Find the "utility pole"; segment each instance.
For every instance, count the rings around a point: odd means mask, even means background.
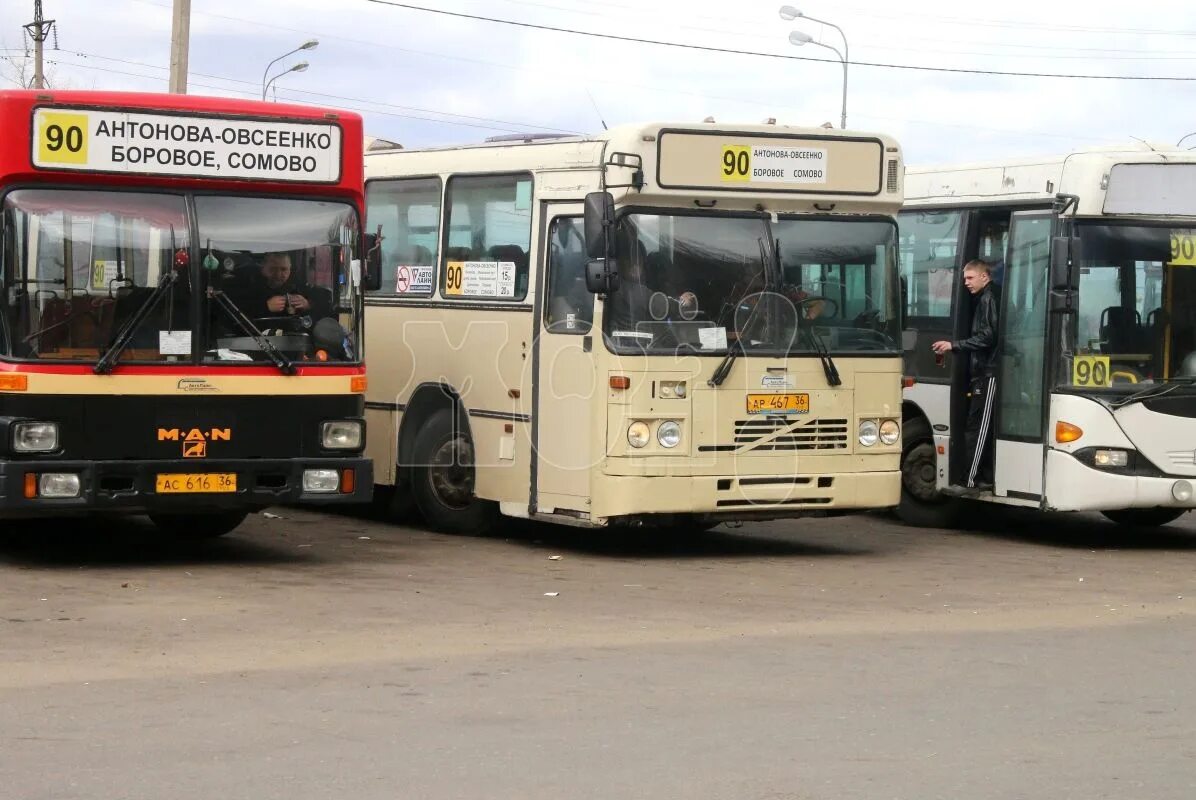
[[[33,82],[31,88],[40,90],[45,88],[43,64],[43,44],[50,32],[55,26],[55,20],[47,20],[43,18],[42,0],[34,0],[34,21],[23,26],[34,43],[35,51],[35,70]]]
[[[174,0],[173,7],[170,77],[169,91],[172,93],[187,94],[187,86],[189,41],[190,0]]]

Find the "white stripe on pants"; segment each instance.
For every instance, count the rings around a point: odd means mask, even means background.
[[[988,377],[984,408],[981,423],[976,441],[974,458],[968,475],[967,484],[968,489],[974,487],[975,480],[986,448],[987,438],[991,422],[993,401],[993,396],[995,392],[995,377]]]

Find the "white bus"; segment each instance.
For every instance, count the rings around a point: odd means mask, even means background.
[[[963,288],[959,267],[976,257],[993,263],[1001,300],[995,429],[995,484],[992,491],[965,493],[980,501],[1059,511],[1099,511],[1115,522],[1130,525],[1166,525],[1196,504],[1196,256],[1196,154],[1174,148],[1138,144],[1037,159],[943,168],[909,169],[906,206],[900,217],[901,259],[907,326],[919,332],[906,369],[917,381],[904,395],[903,495],[898,514],[914,525],[949,525],[955,518],[963,480],[966,360],[949,354],[937,364],[931,342],[966,337],[971,315],[970,297]]]
[[[771,125],[640,124],[577,138],[508,137],[473,146],[426,150],[382,149],[366,153],[368,229],[382,233],[383,289],[367,299],[367,339],[375,349],[367,403],[369,451],[381,486],[393,486],[396,510],[413,501],[433,528],[459,532],[483,531],[499,514],[585,526],[632,525],[709,527],[721,522],[895,506],[899,496],[901,338],[895,217],[902,201],[900,148],[886,136]]]

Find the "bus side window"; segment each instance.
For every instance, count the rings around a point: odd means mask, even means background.
[[[570,217],[554,219],[549,237],[548,260],[548,295],[545,307],[545,327],[549,332],[567,334],[588,334],[592,325],[594,296],[586,289],[585,278],[586,256],[581,228],[580,218]]]
[[[452,298],[476,298],[522,301],[528,294],[532,207],[532,180],[526,175],[455,176],[449,179],[446,194],[446,241],[445,266],[440,283],[441,295]],[[450,274],[447,262],[457,262]]]
[[[434,272],[438,253],[441,204],[441,183],[437,177],[394,180],[373,180],[367,186],[367,229],[372,230],[382,229],[382,278],[380,288],[371,295],[427,296],[432,294],[435,283]]]

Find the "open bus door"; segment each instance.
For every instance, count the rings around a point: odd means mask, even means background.
[[[999,352],[995,414],[995,495],[1028,505],[1040,506],[1044,496],[1044,470],[1049,398],[1048,358],[1051,246],[1058,219],[1052,211],[1013,212],[1001,296],[998,343]]]

